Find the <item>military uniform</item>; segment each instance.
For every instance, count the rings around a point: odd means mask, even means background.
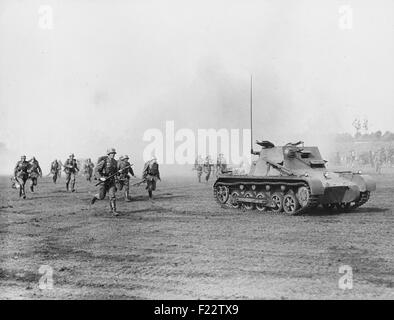
[[[201,183],[201,178],[203,170],[203,165],[201,157],[198,157],[195,162],[194,168],[197,172],[197,174],[198,182]]]
[[[55,159],[51,164],[50,172],[53,176],[53,181],[55,184],[59,175],[60,167],[60,166],[59,162]]]
[[[69,190],[69,184],[71,180],[71,191],[74,192],[75,190],[75,181],[76,175],[79,170],[76,159],[74,159],[74,156],[75,155],[71,154],[69,159],[66,160],[64,164],[65,169],[64,170],[66,174],[66,188],[68,192]]]
[[[205,161],[203,165],[203,170],[206,176],[205,177],[206,183],[207,183],[209,179],[211,174],[212,166],[210,162],[209,157],[206,157]]]
[[[218,158],[217,157],[216,172],[217,177],[218,175],[223,173],[227,170],[227,166],[225,158],[224,159],[223,154],[220,154]]]
[[[110,202],[111,212],[117,215],[116,208],[116,177],[115,175],[118,171],[118,164],[116,160],[112,157],[110,157],[110,154],[116,155],[116,152],[114,148],[107,150],[107,157],[102,158],[101,160],[97,165],[95,171],[96,177],[103,181],[99,186],[98,193],[91,199],[91,204],[93,204],[98,200],[103,200],[108,192]],[[114,175],[112,178],[108,177]]]
[[[119,173],[117,181],[117,189],[121,190],[124,189],[125,199],[126,201],[130,201],[129,192],[130,177],[129,173],[131,176],[135,177],[133,170],[130,165],[129,160],[128,162],[129,158],[126,154],[125,156],[121,157],[119,161],[118,162],[118,169]]]
[[[25,190],[25,186],[27,179],[28,181],[29,174],[29,170],[31,166],[31,164],[27,161],[25,156],[22,156],[20,161],[18,161],[15,167],[14,171],[14,175],[15,179],[18,179],[20,185],[19,194],[20,197],[26,198]]]
[[[42,171],[40,167],[39,162],[33,157],[30,162],[31,162],[31,165],[29,171],[29,178],[31,181],[30,188],[31,192],[34,192],[34,186],[37,186],[38,177],[41,176],[42,176]]]
[[[145,179],[147,183],[146,189],[148,190],[149,198],[152,199],[152,191],[156,190],[156,181],[162,179],[160,179],[159,166],[155,157],[153,159],[145,163],[143,173],[143,179]]]
[[[85,164],[84,170],[86,177],[87,181],[91,182],[92,177],[93,173],[94,165],[89,158],[88,160]]]

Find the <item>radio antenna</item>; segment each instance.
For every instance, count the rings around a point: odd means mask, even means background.
[[[251,146],[251,154],[254,154],[253,147],[253,107],[252,109],[253,101],[253,81],[252,76],[251,74],[250,81],[250,122],[251,138],[251,142],[250,140]]]

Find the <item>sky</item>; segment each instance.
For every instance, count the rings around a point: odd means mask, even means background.
[[[94,161],[110,147],[115,147],[119,154],[128,154],[138,170],[142,168],[142,154],[148,143],[142,139],[145,131],[154,128],[165,130],[165,121],[174,121],[175,129],[249,129],[249,105],[250,77],[253,76],[254,138],[270,140],[279,145],[291,141],[303,140],[307,145],[317,145],[328,151],[331,135],[340,132],[354,133],[353,118],[368,119],[370,130],[393,131],[394,107],[394,2],[389,0],[334,1],[330,0],[187,1],[59,0],[0,0],[0,174],[10,174],[21,155],[36,156],[46,173],[54,158],[65,160],[72,151],[78,158],[91,157]],[[168,172],[179,172],[178,166],[168,166]]]

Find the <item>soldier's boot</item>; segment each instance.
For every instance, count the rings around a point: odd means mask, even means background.
[[[92,196],[94,197],[92,198],[90,203],[91,203],[92,206],[98,199],[96,196]]]
[[[151,190],[148,190],[149,198],[149,200],[153,200],[153,195]]]
[[[119,214],[116,209],[116,204],[115,200],[111,200],[110,203],[111,208],[111,212],[112,212],[114,216],[118,216]]]
[[[75,181],[72,182],[72,187],[71,191],[74,192],[75,192]]]
[[[33,194],[34,192],[34,187],[33,182],[30,186],[30,190]]]
[[[125,191],[125,200],[126,202],[130,202],[131,200],[130,196],[129,195],[129,191]]]
[[[26,194],[25,193],[24,186],[21,185],[20,188],[20,197],[21,195],[23,199],[26,199]]]
[[[69,183],[66,183],[66,189],[68,193],[69,190]]]

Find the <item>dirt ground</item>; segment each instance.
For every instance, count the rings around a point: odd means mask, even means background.
[[[19,200],[16,191],[10,188],[9,177],[0,177],[0,299],[312,299],[394,299],[393,201],[394,191],[394,174],[376,176],[378,188],[368,203],[352,213],[331,214],[320,209],[303,216],[289,216],[220,208],[213,198],[212,184],[198,184],[193,177],[180,179],[168,177],[159,182],[154,202],[147,201],[147,194],[142,186],[132,188],[133,202],[123,202],[123,195],[118,193],[118,208],[121,214],[118,218],[110,215],[108,200],[99,201],[92,206],[88,203],[96,188],[78,176],[76,193],[66,193],[63,176],[55,186],[49,177],[40,179],[37,191],[33,194],[27,190],[27,200]],[[344,265],[351,266],[353,274],[353,289],[339,289],[339,268]],[[38,288],[43,276],[39,267],[53,270],[53,287]]]

